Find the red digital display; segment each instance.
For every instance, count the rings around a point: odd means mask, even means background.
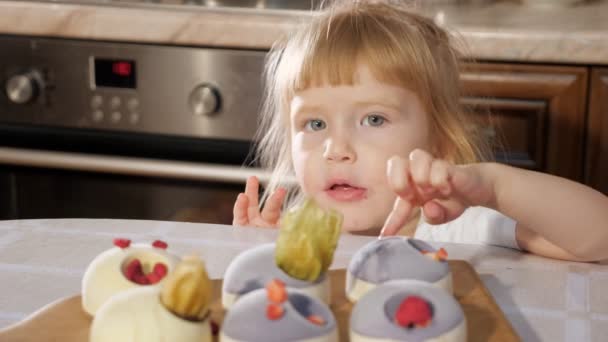
[[[127,62],[120,61],[118,62],[114,62],[112,65],[112,70],[114,74],[121,76],[130,76],[132,72],[132,67],[131,63]]]
[[[94,58],[94,69],[95,85],[101,87],[126,88],[136,89],[136,66],[135,61],[131,60],[115,59],[110,59]]]

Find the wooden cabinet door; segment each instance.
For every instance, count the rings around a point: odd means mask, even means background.
[[[608,68],[593,68],[591,75],[591,83],[588,126],[586,159],[585,168],[585,180],[587,184],[608,195]]]
[[[483,115],[490,111],[490,116],[484,115],[484,120],[491,120],[494,126],[488,125],[485,129],[491,139],[501,137],[503,148],[496,149],[497,159],[517,166],[546,172],[579,181],[583,181],[583,158],[587,80],[587,67],[574,67],[480,63],[465,65],[461,77],[465,96],[462,101]]]

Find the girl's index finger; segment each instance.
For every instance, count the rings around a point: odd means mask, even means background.
[[[388,160],[387,165],[387,171],[388,183],[391,189],[401,197],[404,198],[410,198],[413,194],[409,178],[409,171],[408,164],[407,160],[398,156],[394,156]]]
[[[281,213],[281,209],[287,193],[286,189],[282,188],[278,188],[268,199],[261,214],[262,219],[267,222],[273,225],[277,223],[280,217]]]
[[[248,200],[246,195],[241,192],[238,196],[233,209],[233,226],[245,226],[249,225],[248,212],[247,214],[248,206]]]
[[[384,225],[381,231],[379,238],[387,236],[393,236],[397,234],[403,227],[406,224],[413,207],[412,203],[399,197],[395,200],[395,204]]]
[[[258,201],[259,193],[259,182],[256,176],[250,176],[247,180],[245,190],[245,195],[247,195],[249,201],[249,205],[257,207],[259,205]]]
[[[248,206],[247,210],[248,216],[249,221],[253,221],[260,216],[259,205],[259,182],[256,176],[250,176],[247,180],[245,191],[245,195],[247,196],[248,202]]]

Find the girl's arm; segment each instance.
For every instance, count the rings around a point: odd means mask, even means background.
[[[425,151],[416,150],[411,153],[408,161],[401,158],[392,158],[388,164],[389,183],[399,196],[384,226],[381,235],[394,235],[403,225],[415,206],[421,206],[427,221],[432,224],[440,224],[456,219],[468,206],[485,206],[499,211],[517,221],[516,238],[520,247],[533,253],[554,258],[578,261],[594,261],[608,259],[608,197],[586,186],[566,179],[537,172],[529,171],[495,163],[485,163],[457,166],[440,159],[435,159]]]
[[[493,181],[494,203],[489,203],[490,206],[517,221],[516,236],[520,247],[536,254],[562,259],[582,261],[594,261],[608,259],[608,197],[593,189],[578,183],[563,178],[541,173],[519,169],[500,164],[490,163],[476,164],[481,173]]]

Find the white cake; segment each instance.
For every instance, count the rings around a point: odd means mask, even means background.
[[[119,291],[104,300],[103,304],[96,310],[90,330],[89,340],[93,342],[165,342],[172,341],[195,342],[210,342],[212,338],[210,307],[212,301],[213,285],[207,274],[203,261],[197,256],[187,256],[178,261],[168,274],[162,279],[156,279],[157,285],[151,286],[136,286]],[[166,247],[165,243],[154,243],[153,245]],[[124,242],[120,246],[125,247]],[[155,279],[154,275],[150,277]]]
[[[170,341],[193,342],[211,342],[212,334],[209,317],[201,322],[188,321],[178,317],[164,307],[160,301],[160,289],[156,286],[153,287],[139,287],[130,289],[117,294],[111,298],[98,310],[91,327],[89,342],[166,342]]]
[[[167,245],[161,241],[156,241],[151,244],[131,244],[129,240],[115,238],[114,242],[116,246],[98,255],[89,265],[82,279],[82,306],[87,313],[94,316],[99,308],[110,298],[114,295],[127,290],[144,286],[157,288],[162,284],[166,275],[173,270],[179,259],[174,255],[166,251]],[[139,267],[135,260],[139,260]],[[155,265],[158,272],[155,273]]]

